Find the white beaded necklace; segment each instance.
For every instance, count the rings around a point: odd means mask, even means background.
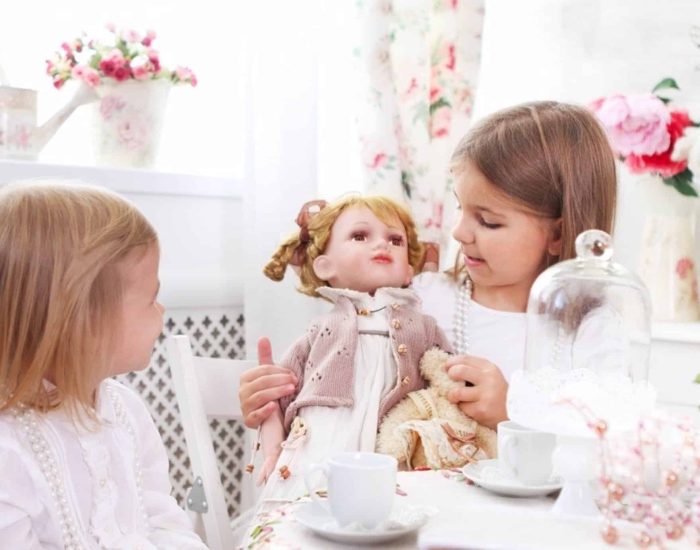
[[[51,447],[39,426],[36,413],[33,409],[21,404],[12,410],[28,440],[31,449],[37,459],[41,471],[48,483],[59,518],[60,529],[66,550],[79,550],[83,548],[80,542],[77,531],[78,519],[68,501],[65,486],[57,465],[57,461]],[[110,399],[114,408],[117,421],[126,431],[131,439],[134,456],[133,468],[134,470],[138,505],[140,509],[140,516],[145,526],[149,526],[143,498],[142,479],[142,470],[137,451],[138,447],[133,427],[128,418],[121,399],[108,384],[105,390]]]
[[[464,355],[469,352],[470,344],[470,340],[468,328],[469,312],[471,308],[473,285],[471,278],[467,275],[462,284],[457,285],[456,296],[456,302],[453,319],[453,348],[458,355]],[[559,326],[553,347],[550,362],[550,366],[555,367],[559,359],[566,336],[563,327]]]
[[[453,326],[453,346],[457,354],[464,355],[468,353],[469,349],[468,316],[471,303],[472,291],[472,282],[468,275],[462,284],[458,285],[456,293],[456,303],[454,311]]]

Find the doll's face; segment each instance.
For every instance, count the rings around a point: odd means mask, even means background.
[[[316,275],[334,288],[346,288],[358,291],[372,293],[380,287],[402,287],[408,285],[413,275],[413,269],[408,260],[408,249],[406,232],[398,217],[388,225],[376,217],[367,207],[351,207],[343,211],[334,223],[324,254],[316,258],[313,265]]]

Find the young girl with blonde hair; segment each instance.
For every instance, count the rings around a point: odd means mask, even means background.
[[[604,131],[590,112],[579,106],[551,101],[542,101],[518,105],[492,114],[473,127],[454,152],[452,168],[460,214],[452,234],[460,245],[460,266],[454,275],[427,272],[413,278],[413,288],[422,300],[424,312],[432,315],[451,340],[458,355],[450,359],[448,373],[453,379],[468,382],[464,387],[453,391],[450,396],[468,416],[491,428],[506,417],[506,394],[511,373],[523,366],[525,338],[525,311],[531,286],[537,276],[550,264],[573,257],[575,237],[582,231],[595,228],[611,232],[616,201],[616,174],[613,154]],[[273,401],[289,394],[292,378],[288,372],[274,365],[266,342],[261,348],[261,364],[241,377],[240,398],[247,426],[255,427],[274,410]]]
[[[111,377],[146,367],[162,324],[163,307],[157,302],[159,249],[155,230],[133,206],[113,193],[86,186],[20,183],[0,189],[0,472],[0,545],[9,548],[139,548],[200,549],[207,548],[191,530],[186,515],[170,495],[167,457],[156,427],[140,398]]]
[[[333,302],[333,309],[313,321],[303,336],[296,341],[280,363],[298,380],[293,394],[283,398],[261,428],[266,459],[262,478],[269,477],[262,499],[295,499],[306,492],[303,482],[303,468],[310,463],[328,459],[336,451],[374,451],[379,420],[396,403],[413,390],[422,389],[424,384],[418,369],[419,361],[425,351],[434,347],[451,348],[433,318],[420,313],[418,298],[407,286],[423,260],[423,248],[418,239],[413,221],[402,207],[387,197],[352,195],[330,204],[315,200],[303,206],[297,221],[300,229],[282,243],[265,268],[265,274],[274,280],[281,280],[289,263],[298,268],[301,292]]]

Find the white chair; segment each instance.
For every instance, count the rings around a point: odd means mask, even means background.
[[[187,508],[195,514],[195,528],[204,539],[211,550],[229,550],[235,547],[246,521],[230,522],[209,426],[208,418],[234,419],[241,420],[242,416],[238,394],[240,374],[257,363],[253,361],[195,357],[192,352],[189,337],[184,335],[167,337],[166,348],[192,470],[194,474],[193,486],[187,496]],[[251,516],[244,512],[254,504],[254,491],[251,475],[243,474],[241,492],[241,519]],[[255,433],[246,429],[245,453],[248,453]]]

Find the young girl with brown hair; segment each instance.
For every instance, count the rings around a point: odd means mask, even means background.
[[[530,289],[536,277],[550,264],[573,257],[575,237],[582,231],[595,228],[611,232],[616,200],[616,174],[613,154],[603,129],[587,109],[569,104],[547,101],[523,104],[494,113],[473,127],[458,146],[453,156],[452,168],[460,216],[452,234],[460,245],[459,266],[452,275],[426,272],[414,278],[412,285],[422,301],[422,311],[433,316],[448,336],[458,354],[449,361],[449,376],[469,383],[449,395],[468,416],[487,426],[494,427],[506,417],[505,398],[511,373],[523,366],[525,339],[525,312]],[[263,340],[261,365],[242,376],[240,396],[247,426],[256,426],[275,409],[270,402],[289,394],[290,373],[272,364],[268,345]]]
[[[0,540],[4,548],[135,548],[206,549],[190,528],[186,515],[170,495],[167,455],[157,430],[140,397],[110,377],[147,367],[155,340],[161,331],[163,307],[157,302],[159,249],[156,232],[140,212],[116,194],[85,186],[23,183],[0,189],[0,472]]]

